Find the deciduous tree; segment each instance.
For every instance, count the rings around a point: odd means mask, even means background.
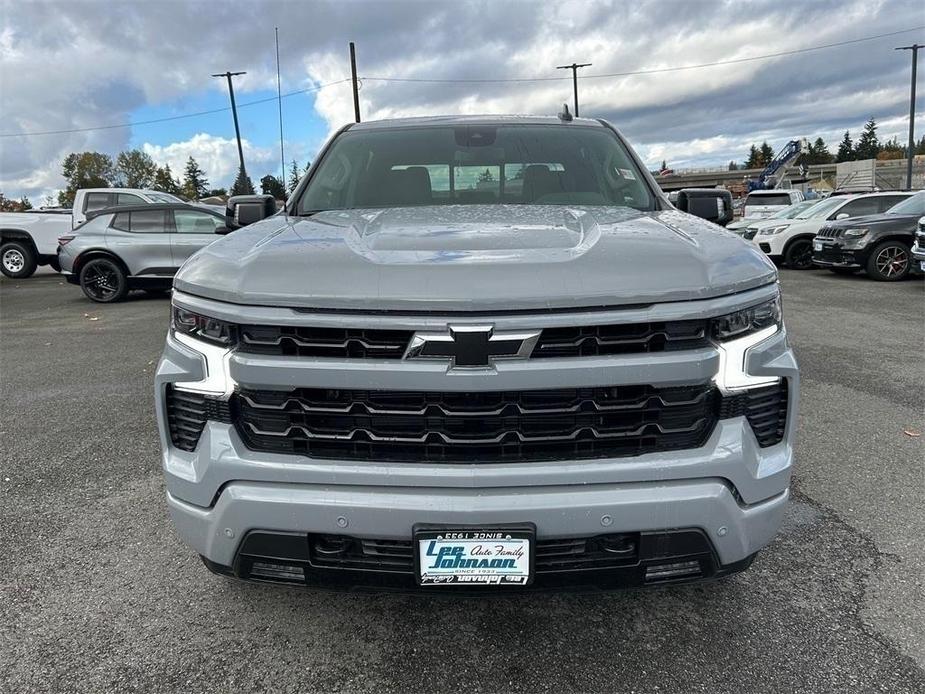
[[[58,203],[63,206],[71,206],[77,190],[83,188],[92,188],[111,187],[111,183],[114,177],[114,169],[111,156],[102,153],[89,151],[78,153],[71,153],[65,158],[62,168],[62,173],[67,182],[66,189],[58,193]]]

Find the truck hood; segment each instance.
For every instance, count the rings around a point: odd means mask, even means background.
[[[330,211],[303,218],[278,215],[224,237],[193,255],[178,272],[174,285],[179,291],[231,303],[321,309],[467,311],[600,307],[707,298],[746,290],[776,281],[775,267],[751,244],[713,224],[677,211],[641,212],[628,208],[491,205],[487,206],[446,206]]]

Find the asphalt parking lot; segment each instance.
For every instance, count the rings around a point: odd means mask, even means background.
[[[152,406],[152,378],[167,326],[169,302],[137,293],[122,305],[96,306],[56,275],[43,274],[24,281],[0,280],[0,553],[5,565],[0,585],[0,691],[56,691],[552,691],[723,692],[842,691],[925,692],[925,434],[923,419],[925,299],[922,279],[887,284],[817,272],[782,272],[786,321],[802,368],[803,394],[794,495],[786,526],[749,572],[715,584],[600,594],[561,594],[482,599],[330,593],[239,584],[210,575],[173,534],[167,517]]]

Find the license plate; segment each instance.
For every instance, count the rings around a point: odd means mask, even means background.
[[[815,251],[821,251],[823,248],[823,244],[820,242],[814,242],[813,246]]]
[[[525,586],[531,583],[535,532],[531,527],[518,526],[517,528],[417,529],[414,534],[416,550],[415,561],[417,578],[419,585],[483,586]]]

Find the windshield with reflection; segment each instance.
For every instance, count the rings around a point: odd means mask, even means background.
[[[638,166],[616,135],[608,128],[566,124],[542,124],[434,125],[348,131],[337,138],[321,160],[298,204],[297,212],[304,215],[326,210],[443,205],[493,205],[500,204],[549,205],[624,206],[642,210],[653,209],[654,199]]]

